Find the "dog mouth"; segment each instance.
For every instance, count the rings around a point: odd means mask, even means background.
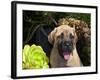
[[[69,41],[60,40],[58,43],[58,50],[60,55],[64,60],[68,61],[70,58],[72,54],[73,50],[73,41],[69,40]]]
[[[73,50],[73,46],[68,46],[67,48],[63,46],[58,46],[59,55],[65,60],[68,61],[70,58],[72,54]]]
[[[64,51],[63,54],[63,56],[65,60],[69,60],[71,55],[71,52],[67,51]]]

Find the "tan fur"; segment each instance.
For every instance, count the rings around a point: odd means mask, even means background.
[[[78,54],[76,50],[76,48],[74,48],[73,53],[73,54],[69,60],[66,64],[68,66],[75,67],[82,66],[82,64],[78,55]]]
[[[51,44],[53,44],[53,48],[51,52],[50,59],[51,68],[52,67],[56,67],[54,68],[59,67],[63,67],[68,66],[72,67],[77,66],[81,66],[81,62],[76,49],[77,36],[75,32],[75,29],[67,25],[62,25],[56,28],[49,34],[48,39]],[[72,53],[73,55],[72,54],[70,58],[67,62],[59,55],[57,45],[57,37],[62,34],[61,33],[65,34],[64,35],[65,40],[67,36],[65,35],[69,32],[71,32],[74,36],[75,37],[74,42],[74,49]]]
[[[75,31],[75,28],[73,28],[67,25],[62,25],[56,28],[50,33],[48,37],[48,41],[52,44],[54,44],[55,40],[56,42],[57,40],[56,41],[57,37],[61,35],[61,33],[64,33],[64,35],[65,33],[64,38],[66,38],[66,33],[69,31],[74,35],[76,36],[76,40],[77,38]],[[74,32],[74,33],[73,34],[73,32]]]

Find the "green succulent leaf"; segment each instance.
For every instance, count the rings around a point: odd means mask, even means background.
[[[43,50],[41,46],[36,46],[34,43],[32,46],[26,45],[24,46],[23,53],[23,62],[22,60],[23,64],[22,65],[23,69],[31,69],[44,68],[49,68],[49,64],[48,66],[49,62],[49,60],[47,56],[46,55],[46,54]]]

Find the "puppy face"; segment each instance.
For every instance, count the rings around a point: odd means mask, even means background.
[[[49,42],[55,46],[56,46],[57,50],[58,48],[59,54],[59,55],[65,59],[65,60],[69,60],[70,56],[71,55],[72,55],[73,50],[76,45],[77,39],[76,32],[75,34],[75,29],[67,25],[63,25],[61,26],[60,26],[56,28],[52,31],[48,37]]]

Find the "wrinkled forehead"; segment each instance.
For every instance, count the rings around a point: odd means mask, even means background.
[[[71,33],[73,36],[75,31],[74,28],[72,28],[68,26],[61,26],[63,27],[58,27],[57,30],[57,36],[62,35],[60,34],[69,35]]]

